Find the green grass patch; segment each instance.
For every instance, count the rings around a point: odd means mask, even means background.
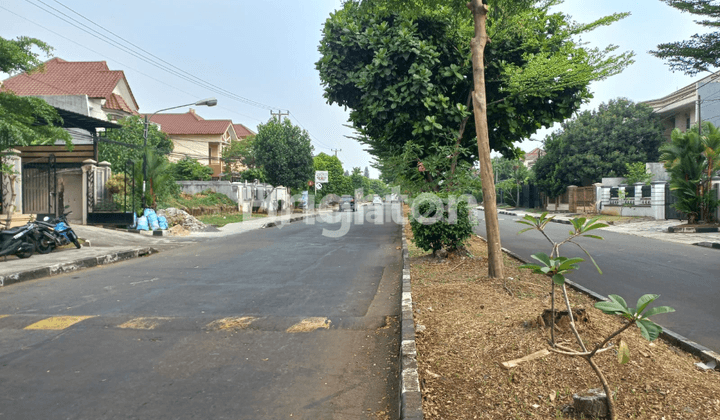
[[[211,190],[205,190],[200,193],[192,195],[182,193],[178,196],[172,197],[159,204],[159,208],[167,208],[171,207],[182,208],[190,208],[209,207],[221,205],[232,206],[236,207],[238,205],[226,195],[214,192]]]
[[[221,214],[205,215],[197,217],[197,219],[206,224],[213,225],[217,227],[221,227],[231,223],[236,223],[243,222],[244,218],[242,213],[228,213],[224,214],[220,213]],[[252,214],[252,218],[257,218],[268,217],[264,214]]]

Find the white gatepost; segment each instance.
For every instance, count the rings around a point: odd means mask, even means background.
[[[666,181],[651,181],[651,205],[653,216],[657,220],[665,220],[665,189]]]
[[[22,168],[20,155],[20,151],[16,149],[11,149],[4,152],[2,158],[3,163],[9,166],[13,173],[9,174],[3,173],[1,178],[3,197],[1,197],[2,201],[2,213],[7,214],[11,211],[14,213],[23,213],[22,202]],[[11,202],[11,182],[16,195],[14,202]]]
[[[611,186],[601,186],[600,201],[600,206],[601,208],[606,207],[610,205],[611,195]]]
[[[596,210],[596,214],[600,214],[602,208],[603,198],[602,196],[603,192],[602,184],[600,183],[594,183],[593,185],[595,188],[595,203],[594,203]]]
[[[634,184],[634,206],[637,207],[642,205],[642,188],[644,184],[645,183],[639,182],[638,182]]]

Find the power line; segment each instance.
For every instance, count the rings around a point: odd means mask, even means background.
[[[81,22],[40,0],[35,0],[58,13],[54,13],[30,0],[24,0],[28,3],[90,35],[122,51],[175,76],[209,90],[246,104],[252,106],[269,110],[277,108],[241,96],[206,81],[183,70],[174,70],[143,54],[133,50],[117,41],[100,32],[83,27]],[[95,25],[114,35],[112,32],[97,24]],[[90,20],[74,11],[72,11],[88,21]],[[177,69],[179,67],[171,66]],[[126,42],[123,38],[119,38]],[[134,46],[135,44],[129,43]]]
[[[121,61],[114,58],[109,57],[104,54],[94,50],[63,35],[36,22],[14,12],[0,5],[0,8],[8,12],[47,31],[93,53],[112,61],[114,61],[124,67],[150,79],[183,93],[191,97],[196,97],[196,95],[179,88],[164,81],[149,75],[128,65]],[[234,110],[220,105],[218,108],[224,109],[237,115],[257,121],[263,122],[263,120],[244,114],[238,112]],[[54,87],[60,90],[65,90],[61,87],[45,83],[46,85]]]

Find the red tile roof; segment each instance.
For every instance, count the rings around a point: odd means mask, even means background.
[[[164,113],[155,115],[151,117],[151,121],[161,125],[160,130],[170,135],[216,134],[220,135],[224,134],[232,123],[232,120],[205,120],[199,116],[191,109],[189,112],[181,114]]]
[[[243,139],[251,135],[255,135],[256,133],[241,124],[233,124],[234,129],[238,138]]]
[[[44,95],[86,95],[91,98],[103,98],[107,100],[105,108],[122,110],[133,113],[132,108],[119,96],[113,94],[113,90],[121,80],[127,81],[123,71],[113,71],[109,69],[105,61],[97,62],[69,62],[56,57],[44,63],[44,71],[31,74],[23,73],[7,79],[3,83],[3,87],[21,96]],[[138,104],[130,90],[130,95],[136,110]]]

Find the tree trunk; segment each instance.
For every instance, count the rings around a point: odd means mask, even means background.
[[[471,40],[474,86],[473,102],[478,148],[478,156],[480,164],[487,236],[488,254],[488,273],[491,278],[504,278],[504,271],[496,201],[496,196],[490,152],[487,118],[487,104],[485,87],[484,64],[484,49],[487,42],[486,23],[488,9],[487,5],[482,4],[481,0],[473,0],[467,5],[473,14],[475,25],[475,37]]]

